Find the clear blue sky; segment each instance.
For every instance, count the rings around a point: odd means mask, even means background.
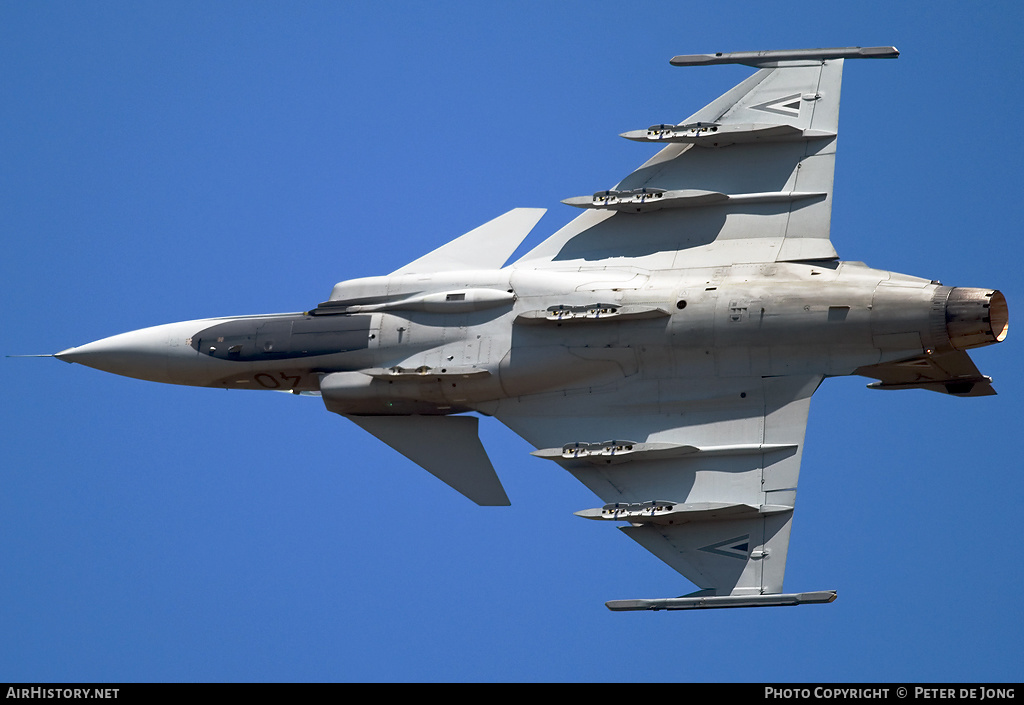
[[[973,354],[1000,396],[963,400],[926,392],[874,393],[862,378],[828,379],[813,400],[786,580],[788,591],[839,589],[833,605],[695,613],[610,613],[604,600],[680,595],[690,584],[612,528],[572,516],[599,500],[492,419],[481,433],[512,500],[510,508],[478,508],[311,398],[161,386],[44,359],[0,359],[2,458],[0,473],[0,681],[1020,681],[1023,563],[1016,553],[1024,478],[1021,456],[1021,222],[1022,9],[1019,3],[887,2],[848,3],[516,2],[509,3],[7,2],[0,4],[0,279],[3,354],[52,352],[146,325],[208,316],[303,310],[325,299],[336,281],[388,272],[515,206],[548,207],[532,245],[577,214],[558,201],[611,186],[654,151],[616,136],[622,131],[683,119],[750,73],[745,67],[671,68],[673,54],[775,48],[896,44],[900,60],[846,63],[832,235],[840,256],[954,285],[999,287],[1008,297],[1012,320],[1008,342]]]

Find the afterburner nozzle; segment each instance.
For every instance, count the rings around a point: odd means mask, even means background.
[[[1008,308],[1004,295],[997,290],[958,287],[951,289],[947,298],[945,309],[946,329],[951,345],[960,350],[989,345],[1004,340],[1008,331]]]

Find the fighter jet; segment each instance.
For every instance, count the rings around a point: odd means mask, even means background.
[[[661,149],[612,188],[563,201],[585,212],[509,265],[508,260],[544,214],[544,209],[514,209],[389,274],[335,284],[328,299],[304,312],[193,320],[133,331],[62,351],[55,357],[120,375],[173,384],[320,395],[327,410],[349,419],[481,506],[510,502],[477,435],[479,415],[497,418],[535,447],[534,457],[562,466],[600,498],[601,505],[577,512],[580,517],[613,524],[699,588],[681,597],[609,601],[610,610],[665,610],[820,603],[835,600],[836,590],[784,594],[783,582],[810,399],[825,377],[856,374],[875,379],[873,390],[924,389],[966,398],[996,393],[965,351],[1004,340],[1008,325],[1007,301],[998,290],[953,287],[840,259],[829,238],[841,79],[845,59],[897,58],[894,46],[676,56],[673,66],[744,64],[757,72],[679,124],[658,124],[621,135]]]

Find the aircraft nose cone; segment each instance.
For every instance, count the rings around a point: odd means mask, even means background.
[[[62,351],[54,355],[60,360],[80,364],[110,373],[136,378],[162,382],[168,382],[167,367],[167,335],[154,335],[146,329],[114,336]]]
[[[66,362],[80,364],[114,374],[157,382],[172,383],[170,359],[183,349],[194,355],[194,351],[185,344],[186,338],[196,329],[192,321],[184,324],[171,324],[152,327],[113,336],[56,353],[55,357]]]

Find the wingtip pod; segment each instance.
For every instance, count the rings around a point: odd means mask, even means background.
[[[709,54],[681,55],[673,57],[669,62],[674,66],[701,66],[723,64],[741,64],[758,68],[777,66],[784,63],[821,61],[830,59],[861,58],[898,58],[900,52],[893,46],[877,46],[875,47],[854,47],[787,50],[774,50],[754,52],[734,52]]]
[[[804,604],[820,604],[833,602],[837,597],[837,590],[828,590],[802,593],[755,595],[704,596],[698,593],[692,596],[685,596],[677,598],[619,600],[610,601],[605,603],[610,611],[651,611],[777,606],[794,606]]]

